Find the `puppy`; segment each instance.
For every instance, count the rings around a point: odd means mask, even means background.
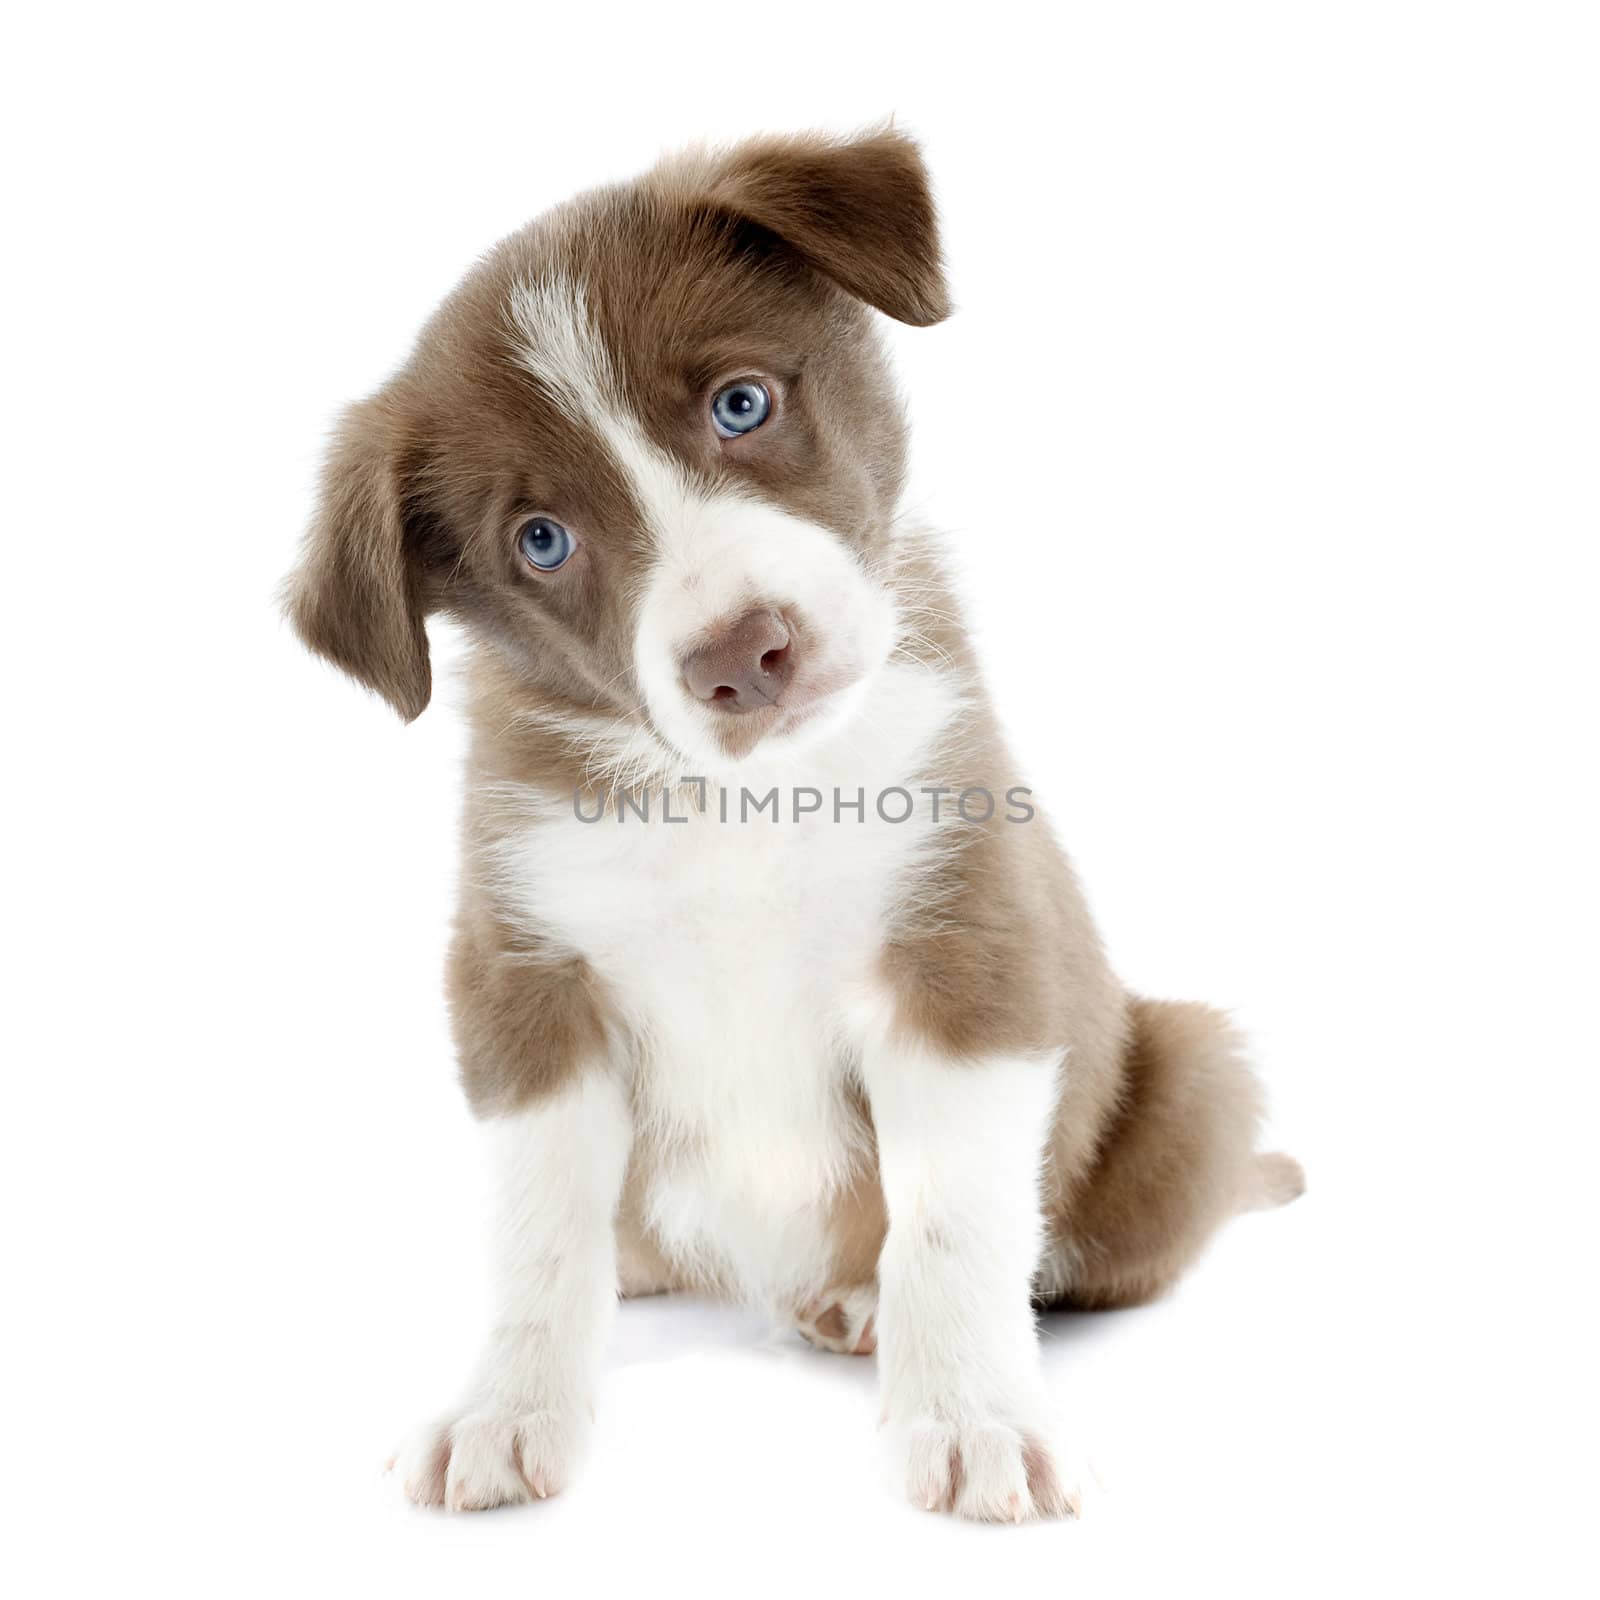
[[[668,161],[636,181],[579,196],[496,246],[430,319],[402,370],[341,422],[286,608],[303,641],[414,719],[431,698],[427,617],[455,618],[471,638],[465,865],[447,982],[464,1089],[482,1127],[498,1193],[496,1319],[458,1408],[416,1433],[397,1460],[413,1500],[467,1510],[544,1497],[568,1486],[587,1431],[615,1298],[686,1286],[760,1301],[821,1348],[879,1357],[884,1410],[908,1494],[920,1506],[998,1522],[1062,1515],[1074,1502],[1050,1448],[1033,1305],[1124,1306],[1162,1293],[1230,1214],[1300,1192],[1296,1163],[1256,1152],[1259,1091],[1226,1019],[1205,1007],[1131,998],[1110,972],[1070,868],[1027,794],[992,715],[934,536],[902,512],[907,434],[872,313],[927,326],[950,313],[928,178],[912,141],[885,130],[854,139],[770,138]]]

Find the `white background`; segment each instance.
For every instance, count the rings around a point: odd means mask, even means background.
[[[11,16],[4,44],[5,843],[3,1568],[9,1593],[592,1595],[662,1587],[704,1595],[1350,1593],[1576,1593],[1592,1582],[1596,1003],[1595,540],[1600,531],[1600,125],[1593,9],[1522,3],[889,8],[722,2],[692,6],[41,8]],[[937,330],[893,330],[917,431],[917,497],[947,527],[1004,716],[1085,878],[1121,972],[1141,990],[1230,1004],[1254,1037],[1281,1141],[1307,1163],[1306,1200],[1235,1224],[1171,1300],[1145,1311],[1047,1321],[1049,1375],[1093,1473],[1083,1522],[1005,1532],[950,1524],[903,1507],[880,1471],[869,1363],[815,1354],[744,1315],[680,1302],[624,1307],[589,1472],[558,1502],[474,1519],[413,1512],[378,1468],[403,1429],[450,1397],[470,1358],[482,1304],[475,1142],[454,1081],[438,978],[451,900],[460,728],[450,688],[412,729],[299,651],[274,614],[331,418],[399,361],[420,320],[481,248],[574,188],[628,174],[683,140],[812,125],[844,130],[892,112],[924,139],[941,197],[959,316]]]

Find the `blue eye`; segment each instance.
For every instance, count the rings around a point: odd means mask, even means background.
[[[715,426],[724,437],[735,437],[751,432],[767,420],[771,410],[771,396],[764,386],[753,381],[742,381],[728,386],[717,393],[712,402],[712,413]]]
[[[519,546],[522,553],[532,566],[542,571],[554,571],[563,565],[576,550],[576,540],[566,528],[548,518],[540,517],[526,523],[519,534]]]

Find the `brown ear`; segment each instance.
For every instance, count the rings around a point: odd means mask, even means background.
[[[406,528],[404,494],[394,425],[381,396],[352,406],[342,419],[323,470],[319,506],[305,539],[301,563],[286,584],[285,610],[304,643],[385,698],[408,722],[420,714],[431,698],[431,674],[419,570]]]
[[[777,236],[811,267],[859,298],[903,323],[922,326],[943,320],[952,310],[943,271],[936,216],[928,175],[914,140],[887,129],[844,142],[813,135],[764,138],[739,146],[724,159],[713,181],[711,200]]]

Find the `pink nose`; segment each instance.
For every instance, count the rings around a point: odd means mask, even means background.
[[[777,703],[794,672],[794,653],[790,631],[777,611],[765,609],[748,612],[714,640],[686,656],[680,667],[690,691],[699,699],[725,712],[739,714]]]

